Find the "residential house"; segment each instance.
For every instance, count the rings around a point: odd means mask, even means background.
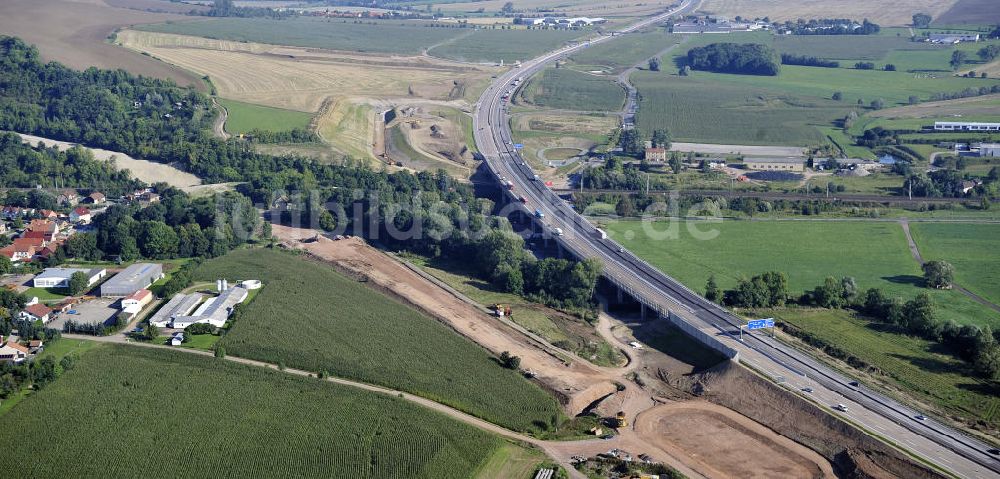
[[[931,43],[942,44],[956,44],[966,42],[978,42],[980,38],[980,34],[961,34],[939,33],[933,33],[928,36],[927,41]]]
[[[647,161],[654,162],[666,162],[667,158],[667,153],[666,149],[662,148],[646,148],[645,151],[644,157]]]
[[[89,224],[92,218],[90,210],[84,207],[76,207],[70,214],[70,222],[78,224]]]
[[[0,222],[0,234],[4,234],[7,233],[8,229],[8,228],[5,222],[1,221]]]
[[[972,191],[978,186],[979,186],[983,183],[978,180],[964,180],[961,187],[963,194],[968,194]]]
[[[0,249],[0,253],[7,257],[13,262],[29,261],[34,257],[41,246],[36,247],[34,239],[26,238],[18,238],[13,240],[12,244]]]
[[[22,237],[40,239],[44,240],[43,246],[47,243],[53,241],[55,237],[60,231],[57,223],[47,219],[32,219],[26,227]]]
[[[44,347],[42,340],[31,340],[28,344],[28,348],[31,354],[37,354],[42,351]]]
[[[33,321],[40,321],[43,323],[47,323],[51,318],[53,310],[44,305],[39,303],[27,307],[19,313],[22,319],[27,319]]]
[[[42,219],[51,220],[55,220],[59,217],[58,213],[52,210],[44,209],[39,210],[38,214]]]
[[[26,360],[30,354],[30,350],[26,347],[16,342],[9,339],[4,343],[0,337],[0,361],[7,362],[20,363]]]
[[[79,202],[79,194],[74,190],[68,189],[61,192],[57,197],[57,201],[61,204],[68,206],[76,206]]]
[[[31,216],[35,214],[35,209],[28,208],[24,208],[12,206],[4,206],[0,214],[4,219],[13,220],[19,218],[23,218]]]
[[[84,198],[84,202],[89,204],[98,205],[103,205],[106,201],[106,195],[100,192],[94,192],[90,193],[87,197]]]

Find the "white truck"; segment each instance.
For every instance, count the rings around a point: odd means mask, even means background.
[[[596,237],[602,240],[607,239],[607,235],[604,231],[600,229],[596,229],[595,236]]]

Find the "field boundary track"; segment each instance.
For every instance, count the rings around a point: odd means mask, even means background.
[[[908,219],[904,219],[897,220],[904,232],[912,256],[915,261],[922,266],[925,262],[919,250],[918,246],[914,240],[911,233]],[[954,288],[975,301],[995,311],[1000,312],[1000,306],[956,283],[952,283]]]

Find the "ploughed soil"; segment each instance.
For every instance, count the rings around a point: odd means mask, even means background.
[[[181,85],[193,85],[200,88],[204,85],[197,76],[152,58],[113,45],[105,40],[119,28],[131,25],[193,18],[171,13],[155,13],[143,10],[148,8],[174,12],[177,4],[152,0],[115,0],[114,7],[100,0],[2,0],[0,4],[0,34],[20,37],[25,41],[37,46],[43,58],[48,61],[57,61],[67,66],[81,70],[92,66],[100,68],[114,69],[121,68],[136,74],[172,80]],[[188,5],[186,11],[199,8]],[[127,5],[134,8],[122,8]]]

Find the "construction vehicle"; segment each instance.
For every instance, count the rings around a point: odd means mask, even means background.
[[[614,423],[616,428],[622,428],[627,427],[627,419],[623,411],[619,411],[615,416]]]

